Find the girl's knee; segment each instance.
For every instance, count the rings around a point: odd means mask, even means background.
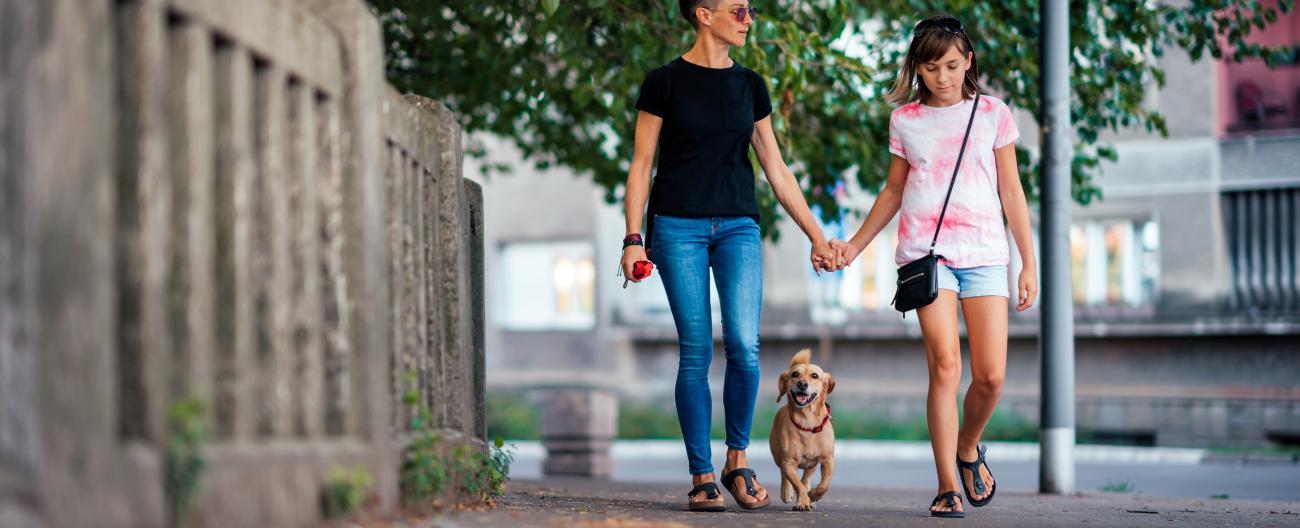
[[[943,385],[956,385],[960,381],[962,365],[959,355],[953,354],[930,359],[929,365],[929,373],[931,381]]]
[[[985,374],[975,376],[972,382],[972,389],[987,394],[998,395],[1001,393],[1005,377],[1001,372],[996,374]]]

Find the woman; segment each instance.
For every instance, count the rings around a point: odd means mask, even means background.
[[[688,496],[691,511],[725,511],[725,506],[717,486],[710,452],[711,394],[707,374],[713,356],[709,281],[711,269],[720,299],[727,364],[723,397],[727,449],[723,483],[741,508],[752,509],[769,505],[769,496],[748,467],[746,452],[759,381],[758,332],[762,294],[762,252],[753,174],[748,154],[751,146],[779,202],[811,240],[813,268],[834,271],[835,254],[818,229],[796,180],[782,158],[771,127],[771,104],[764,79],[729,58],[730,48],[743,45],[757,12],[744,0],[678,0],[682,16],[695,28],[695,44],[686,54],[647,74],[638,99],[634,154],[626,185],[626,234],[621,265],[625,276],[633,278],[633,265],[650,255],[659,269],[679,336],[680,356],[674,397],[694,485]],[[658,171],[651,191],[651,170],[657,148],[659,152]],[[648,197],[647,238],[639,234]]]
[[[972,506],[983,506],[993,499],[996,486],[979,439],[998,401],[1005,373],[1008,331],[1008,274],[1009,250],[1003,220],[1004,216],[1024,263],[1017,282],[1017,311],[1031,307],[1039,287],[1027,202],[1019,179],[1014,142],[1020,136],[1008,106],[994,97],[980,94],[973,46],[960,21],[950,16],[938,16],[919,21],[893,90],[886,98],[900,106],[891,114],[889,151],[893,154],[887,180],[859,231],[847,242],[834,244],[841,255],[838,265],[849,264],[901,210],[895,262],[901,266],[933,253],[941,256],[937,270],[939,295],[933,302],[917,310],[926,351],[929,374],[927,417],[938,478],[938,492],[929,509],[935,517],[964,517],[958,480]],[[956,399],[962,364],[957,319],[958,303],[964,315],[969,340],[972,382],[964,401],[964,421],[959,429]]]

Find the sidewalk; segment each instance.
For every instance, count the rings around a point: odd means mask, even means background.
[[[1117,491],[1127,494],[1205,499],[1300,501],[1300,464],[1279,455],[1269,459],[1247,453],[1215,453],[1200,449],[1080,445],[1075,448],[1076,489],[1083,492]],[[925,489],[934,485],[933,452],[928,442],[843,440],[836,443],[837,470],[834,477],[836,487],[878,489],[890,488]],[[615,442],[610,453],[614,463],[612,481],[678,484],[688,472],[683,444],[680,440],[651,441],[619,441]],[[989,442],[988,456],[1001,491],[1033,493],[1038,489],[1038,444]],[[541,468],[546,451],[536,442],[514,443],[516,457],[510,475],[521,480],[544,478]],[[749,462],[762,478],[779,474],[763,439],[749,454]],[[711,450],[718,457],[726,448],[719,442]]]
[[[1054,496],[1000,491],[992,504],[982,508],[969,508],[966,519],[936,519],[928,516],[927,509],[933,489],[887,489],[834,486],[814,512],[791,512],[774,491],[772,506],[760,511],[742,511],[728,497],[729,512],[718,514],[685,512],[685,488],[679,484],[614,482],[588,479],[550,478],[542,480],[521,480],[509,482],[507,494],[493,511],[446,514],[434,518],[431,525],[444,528],[475,527],[546,527],[569,528],[606,527],[633,528],[706,526],[710,527],[785,528],[793,524],[832,527],[889,526],[1018,527],[1069,526],[1110,527],[1169,526],[1245,526],[1268,527],[1300,526],[1300,502],[1163,498],[1128,494],[1085,493],[1073,496]],[[777,490],[778,483],[767,479],[768,490]]]

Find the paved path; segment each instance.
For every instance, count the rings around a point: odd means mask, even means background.
[[[1097,446],[1078,446],[1076,453],[1076,489],[1083,492],[1121,490],[1133,494],[1204,499],[1218,498],[1300,501],[1300,465],[1287,456],[1238,455],[1234,457],[1198,449]],[[837,442],[837,469],[834,479],[836,485],[875,488],[904,488],[927,489],[936,483],[929,443],[921,442],[841,441]],[[684,450],[680,441],[618,441],[613,449],[615,481],[681,484],[687,472]],[[990,443],[989,464],[1000,481],[1000,491],[1036,492],[1038,484],[1037,444]],[[511,476],[523,479],[540,479],[543,450],[537,443],[519,443]],[[765,441],[750,451],[751,463],[765,483],[777,474]],[[720,442],[713,449],[717,465],[725,448]]]
[[[492,511],[456,513],[434,517],[431,525],[445,528],[530,527],[584,528],[588,527],[655,528],[705,527],[786,528],[792,525],[835,527],[889,526],[1015,527],[1071,526],[1108,527],[1177,526],[1227,526],[1300,527],[1300,502],[1168,498],[1129,494],[1085,493],[1074,496],[1043,496],[1031,493],[999,490],[994,503],[982,508],[971,508],[966,519],[930,519],[926,510],[931,492],[927,489],[878,488],[834,486],[814,512],[792,512],[777,499],[767,510],[741,511],[729,501],[730,511],[719,514],[685,512],[685,488],[676,484],[612,482],[586,479],[554,479],[511,481],[507,495]]]

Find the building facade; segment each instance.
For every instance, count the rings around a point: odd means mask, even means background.
[[[1259,447],[1300,444],[1300,267],[1300,64],[1270,70],[1260,63],[1194,62],[1176,49],[1161,58],[1168,84],[1149,93],[1150,103],[1168,119],[1168,138],[1130,130],[1101,138],[1118,149],[1118,162],[1104,165],[1099,180],[1104,198],[1087,206],[1074,205],[1070,242],[1075,310],[1078,427],[1086,441],[1155,445]],[[623,397],[671,404],[676,364],[676,332],[658,279],[624,288],[617,271],[623,227],[621,205],[607,205],[588,177],[561,170],[519,171],[485,181],[489,387],[504,389],[573,384],[611,388]],[[808,243],[788,217],[780,223],[782,238],[765,246],[763,323],[761,328],[762,402],[775,395],[775,376],[795,350],[806,347],[837,376],[836,400],[902,420],[923,415],[927,375],[918,324],[892,310],[894,225],[889,228],[845,271],[816,278],[807,267]],[[1038,310],[1012,314],[1003,409],[1033,422],[1038,419]],[[1290,14],[1260,37],[1267,44],[1300,44],[1300,16]],[[505,141],[484,137],[494,162],[529,167]],[[1025,109],[1017,109],[1023,144],[1036,152],[1037,130]],[[840,202],[865,214],[872,200],[870,193],[848,188]],[[860,220],[849,215],[828,237],[855,230]],[[723,372],[720,353],[713,371],[719,383]],[[1012,280],[1020,265],[1013,250]],[[721,334],[715,301],[715,333]]]

